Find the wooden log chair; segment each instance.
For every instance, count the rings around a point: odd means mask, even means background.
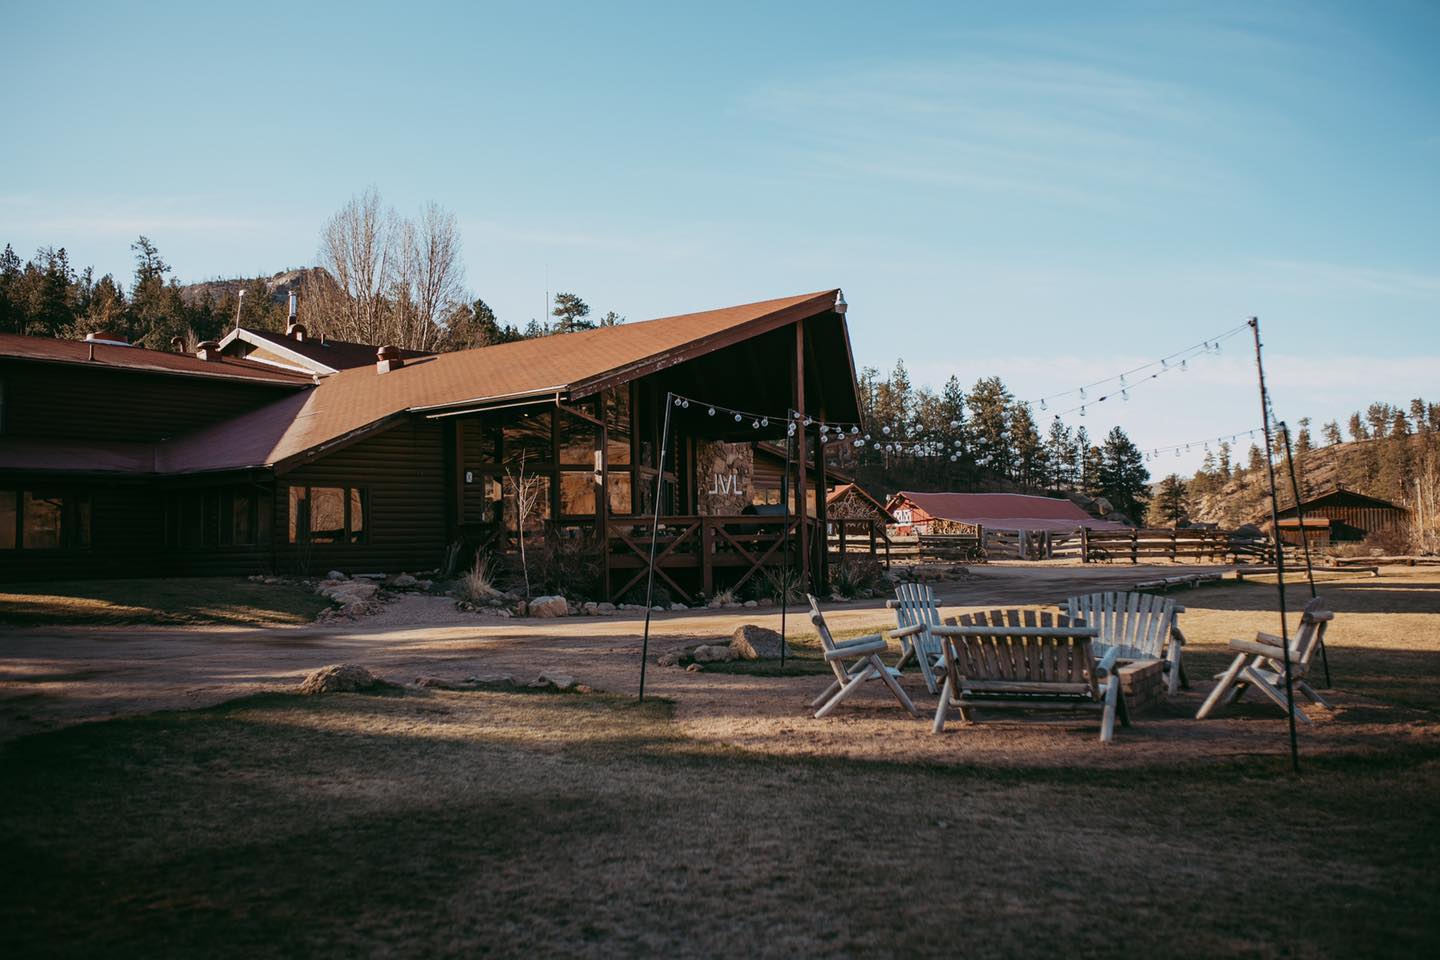
[[[1097,649],[1103,655],[1113,648],[1118,650],[1120,660],[1159,660],[1166,675],[1167,693],[1173,696],[1181,686],[1190,687],[1180,658],[1185,638],[1178,627],[1178,614],[1186,609],[1171,598],[1138,592],[1100,592],[1068,598],[1062,606],[1066,616],[1098,628]]]
[[[946,655],[944,685],[934,719],[933,732],[942,733],[949,709],[956,709],[962,722],[971,722],[970,711],[978,707],[1098,709],[1102,714],[1100,742],[1111,742],[1117,715],[1122,725],[1129,726],[1130,719],[1115,665],[1120,653],[1117,647],[1097,658],[1094,642],[1098,628],[1072,623],[1068,617],[1047,612],[1009,609],[960,615],[954,624],[931,628],[943,639]]]
[[[901,639],[903,654],[895,668],[902,669],[913,660],[917,665],[931,695],[938,693],[943,674],[944,652],[940,637],[934,633],[932,628],[942,625],[938,601],[930,585],[918,583],[899,583],[896,588],[896,599],[887,601],[887,607],[896,611],[897,629],[891,636]]]
[[[885,665],[880,656],[889,646],[883,634],[874,634],[842,642],[835,641],[826,624],[815,597],[807,594],[811,610],[810,619],[820,637],[825,661],[835,674],[835,681],[809,705],[816,709],[815,718],[822,718],[829,714],[845,699],[863,687],[866,681],[880,679],[903,706],[917,719],[921,714],[898,682],[899,670]],[[890,634],[893,639],[898,631]]]
[[[1198,711],[1196,719],[1205,719],[1219,706],[1234,703],[1251,690],[1259,691],[1283,711],[1287,709],[1284,668],[1284,643],[1281,637],[1260,631],[1254,641],[1230,640],[1229,647],[1237,653],[1229,668],[1216,676],[1218,682]],[[1298,704],[1301,694],[1323,708],[1330,709],[1330,704],[1308,683],[1307,676],[1313,657],[1323,644],[1325,633],[1335,614],[1325,608],[1323,598],[1315,597],[1303,609],[1299,629],[1291,641],[1290,658],[1292,688],[1296,696],[1295,717],[1307,723],[1312,722]]]

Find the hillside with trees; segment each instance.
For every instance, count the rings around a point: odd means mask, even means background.
[[[1332,419],[1316,431],[1310,418],[1298,420],[1291,438],[1297,477],[1302,499],[1339,487],[1404,505],[1424,516],[1435,516],[1440,485],[1440,404],[1417,398],[1402,406],[1378,401],[1350,415],[1343,423]],[[1187,480],[1173,474],[1160,480],[1155,489],[1156,520],[1168,523],[1179,517],[1231,527],[1263,520],[1268,512],[1268,481],[1264,454],[1260,444],[1252,441],[1242,458],[1227,442],[1206,453],[1201,469]],[[1283,507],[1294,500],[1282,446],[1276,465]]]

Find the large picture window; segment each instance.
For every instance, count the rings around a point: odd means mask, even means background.
[[[0,549],[52,550],[57,549],[85,549],[91,546],[91,510],[88,496],[53,490],[24,490],[0,489]]]
[[[171,549],[191,549],[256,546],[263,536],[268,539],[268,513],[261,510],[261,496],[253,487],[178,490],[170,492],[165,501],[165,544]]]
[[[292,544],[304,543],[321,544],[356,544],[365,542],[368,532],[367,501],[366,491],[362,488],[321,485],[309,486],[294,485],[289,488],[288,497],[289,508],[287,532],[287,541]]]

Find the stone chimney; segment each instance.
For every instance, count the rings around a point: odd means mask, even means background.
[[[384,345],[377,350],[377,361],[376,365],[378,374],[384,374],[403,367],[404,360],[398,347],[391,345]]]

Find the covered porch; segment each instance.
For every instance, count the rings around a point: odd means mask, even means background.
[[[825,583],[828,572],[826,497],[830,479],[819,425],[859,421],[857,390],[845,319],[832,300],[806,304],[695,342],[568,388],[427,413],[444,426],[448,524],[463,557],[475,548],[513,556],[523,540],[528,551],[545,544],[589,555],[596,565],[594,593],[616,602],[645,589],[652,533],[656,543],[656,584],[682,603],[728,589],[757,589],[758,579],[786,565],[807,589]],[[791,410],[801,413],[794,436],[787,431]]]

